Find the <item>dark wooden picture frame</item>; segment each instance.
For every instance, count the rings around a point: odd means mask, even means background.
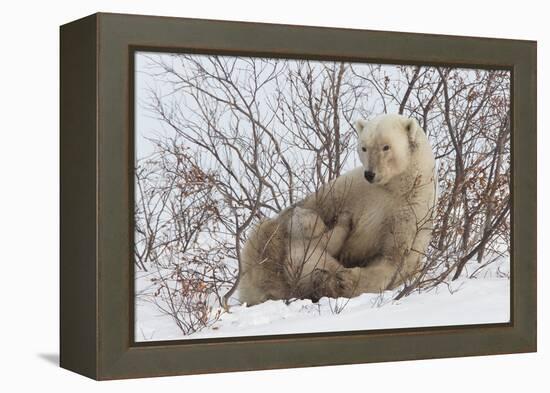
[[[387,361],[528,352],[536,350],[536,42],[526,41],[417,34],[141,16],[99,13],[61,26],[61,305],[60,314],[61,338],[60,361],[62,367],[96,379],[109,379]],[[133,335],[133,144],[133,54],[137,49],[178,52],[340,60],[389,64],[436,65],[507,69],[512,73],[512,199],[511,322],[504,324],[395,329],[386,330],[195,340],[168,342],[135,343]]]

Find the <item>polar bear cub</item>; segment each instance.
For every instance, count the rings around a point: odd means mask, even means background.
[[[336,274],[338,270],[342,269],[342,265],[336,259],[350,231],[351,216],[350,212],[342,212],[338,215],[336,225],[331,230],[327,227],[320,216],[313,210],[297,206],[293,210],[292,214],[287,223],[289,236],[288,251],[284,265],[285,275],[295,297],[302,297],[317,298],[324,295],[336,294],[336,287],[337,283]]]

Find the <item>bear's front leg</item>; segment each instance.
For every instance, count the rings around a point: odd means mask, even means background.
[[[362,293],[376,293],[394,288],[413,277],[418,271],[423,252],[427,247],[430,241],[431,229],[429,225],[417,228],[407,227],[411,222],[402,216],[400,221],[395,224],[392,230],[383,241],[381,253],[370,261],[365,267],[343,268],[338,273],[341,290],[341,296],[350,297],[356,296]]]
[[[364,267],[345,268],[339,269],[336,275],[339,285],[340,291],[339,295],[345,297],[354,297],[364,293],[378,293],[391,288],[398,269],[391,258],[381,256],[375,258],[369,262],[368,266]]]

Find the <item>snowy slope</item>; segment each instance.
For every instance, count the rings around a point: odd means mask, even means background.
[[[463,278],[453,282],[450,287],[442,285],[428,292],[414,293],[398,301],[392,301],[394,294],[389,291],[383,294],[364,294],[354,299],[335,299],[323,298],[316,304],[308,300],[299,300],[287,305],[282,301],[270,301],[253,307],[233,306],[229,313],[224,313],[219,320],[211,327],[187,336],[182,335],[170,317],[160,314],[153,304],[137,300],[136,341],[143,341],[265,335],[344,331],[397,328],[496,323],[508,322],[510,317],[510,281],[506,278],[489,277],[474,279]]]

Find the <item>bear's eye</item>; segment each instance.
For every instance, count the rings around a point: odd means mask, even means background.
[[[367,151],[366,147],[362,147],[362,151],[365,152]]]
[[[387,151],[390,150],[390,146],[388,145],[384,145],[383,147],[383,151]]]

